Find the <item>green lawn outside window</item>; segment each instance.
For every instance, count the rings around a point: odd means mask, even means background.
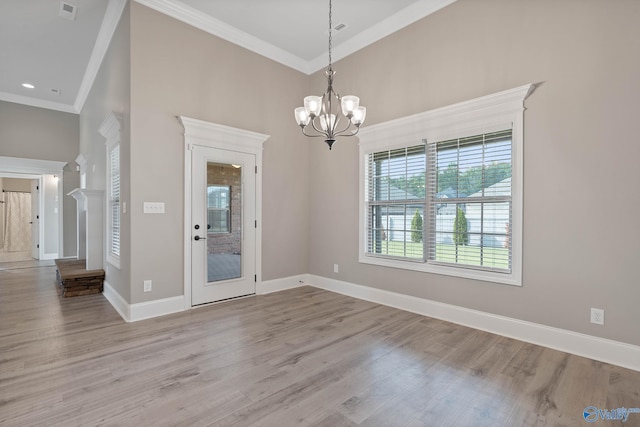
[[[457,249],[457,261],[456,258],[456,247],[452,244],[436,244],[436,261],[488,267],[503,269],[509,269],[509,250],[505,248],[470,246],[465,246],[459,245]],[[384,255],[423,259],[423,242],[382,241],[380,254]],[[485,260],[483,264],[480,259],[484,255]],[[494,263],[489,263],[490,259]]]

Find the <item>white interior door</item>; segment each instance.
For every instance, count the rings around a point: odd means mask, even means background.
[[[252,294],[256,292],[256,160],[255,155],[195,145],[192,150],[192,212],[191,216],[192,276],[192,306]]]
[[[31,179],[31,220],[30,218],[31,225],[31,254],[32,258],[36,259],[40,259],[39,240],[39,179]]]

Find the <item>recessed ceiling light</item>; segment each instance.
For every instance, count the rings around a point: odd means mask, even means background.
[[[33,84],[29,83],[22,83],[22,85],[24,88],[31,89],[35,89],[35,86]]]

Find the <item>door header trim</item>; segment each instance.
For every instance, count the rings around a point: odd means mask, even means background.
[[[259,133],[204,121],[183,116],[176,116],[184,128],[185,142],[196,145],[203,145],[209,147],[237,151],[254,154],[258,152],[262,151],[264,142],[271,136]]]

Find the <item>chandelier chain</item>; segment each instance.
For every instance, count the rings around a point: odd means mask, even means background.
[[[329,69],[331,72],[332,68],[332,4],[331,0],[329,2],[329,42],[328,46],[329,60]]]
[[[335,74],[332,68],[333,20],[332,5],[333,1],[329,0],[328,57],[329,61],[328,68],[325,73],[327,78],[327,89],[322,96],[308,96],[304,98],[304,106],[295,108],[294,112],[296,120],[302,131],[303,135],[310,137],[323,137],[330,150],[337,137],[342,136],[348,137],[357,135],[360,128],[366,118],[366,107],[359,105],[359,97],[352,95],[342,96],[333,89],[333,82]]]

